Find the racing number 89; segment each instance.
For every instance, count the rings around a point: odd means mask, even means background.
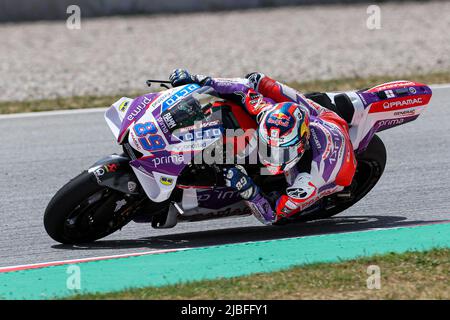
[[[157,129],[153,122],[147,122],[145,123],[139,123],[134,126],[135,133],[136,133],[138,137],[143,137],[149,134],[153,134],[157,133]]]
[[[134,130],[139,139],[138,139],[140,143],[144,149],[151,152],[160,150],[164,149],[166,145],[164,141],[161,136],[156,134],[158,130],[155,125],[151,122],[144,123],[139,123],[134,126]]]

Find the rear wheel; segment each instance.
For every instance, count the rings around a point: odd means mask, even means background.
[[[99,185],[89,172],[84,171],[59,190],[51,200],[46,209],[44,216],[44,226],[49,236],[58,242],[66,244],[84,243],[91,242],[104,237],[112,233],[126,225],[131,219],[134,211],[139,201],[125,194]]]
[[[376,135],[375,135],[364,152],[356,157],[358,162],[355,176],[349,190],[344,190],[343,193],[348,191],[351,192],[349,197],[340,196],[339,194],[335,194],[320,200],[320,204],[325,207],[320,211],[316,211],[302,215],[296,216],[292,220],[304,222],[313,220],[324,219],[331,217],[351,207],[361,199],[374,187],[381,177],[384,171],[386,163],[386,149],[381,139]],[[286,221],[280,220],[281,224],[288,222]]]

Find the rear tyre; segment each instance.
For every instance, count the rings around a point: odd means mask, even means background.
[[[49,236],[56,241],[65,244],[88,243],[104,237],[112,233],[126,225],[131,219],[136,200],[122,193],[99,185],[90,173],[84,171],[60,189],[48,204],[44,216],[44,223],[45,229]]]
[[[374,135],[366,150],[361,154],[356,156],[358,163],[352,187],[352,196],[351,200],[335,200],[337,195],[332,195],[321,200],[330,202],[334,200],[334,205],[319,212],[313,212],[295,217],[293,220],[301,222],[329,218],[340,213],[352,206],[365,196],[377,183],[381,177],[384,171],[386,163],[386,149],[381,139],[376,135]],[[281,224],[285,224],[287,221],[280,220]]]

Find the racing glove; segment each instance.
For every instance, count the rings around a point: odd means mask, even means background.
[[[204,85],[208,83],[209,82],[211,78],[206,76],[200,75],[194,75],[190,74],[187,70],[183,69],[174,69],[169,78],[173,87],[181,86],[183,85],[195,83],[200,85]]]
[[[249,206],[254,216],[261,222],[267,225],[269,225],[275,222],[276,216],[269,202],[261,193],[258,187],[248,175],[242,166],[237,165],[237,166],[225,169],[224,170],[224,174],[226,185],[237,191]]]

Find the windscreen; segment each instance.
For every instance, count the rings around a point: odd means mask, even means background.
[[[167,125],[170,131],[173,132],[178,129],[188,127],[199,121],[203,122],[206,121],[211,121],[212,117],[211,107],[214,101],[219,100],[215,95],[214,97],[215,91],[209,87],[205,87],[198,90],[192,94],[184,98],[166,110],[161,115],[161,117]]]

